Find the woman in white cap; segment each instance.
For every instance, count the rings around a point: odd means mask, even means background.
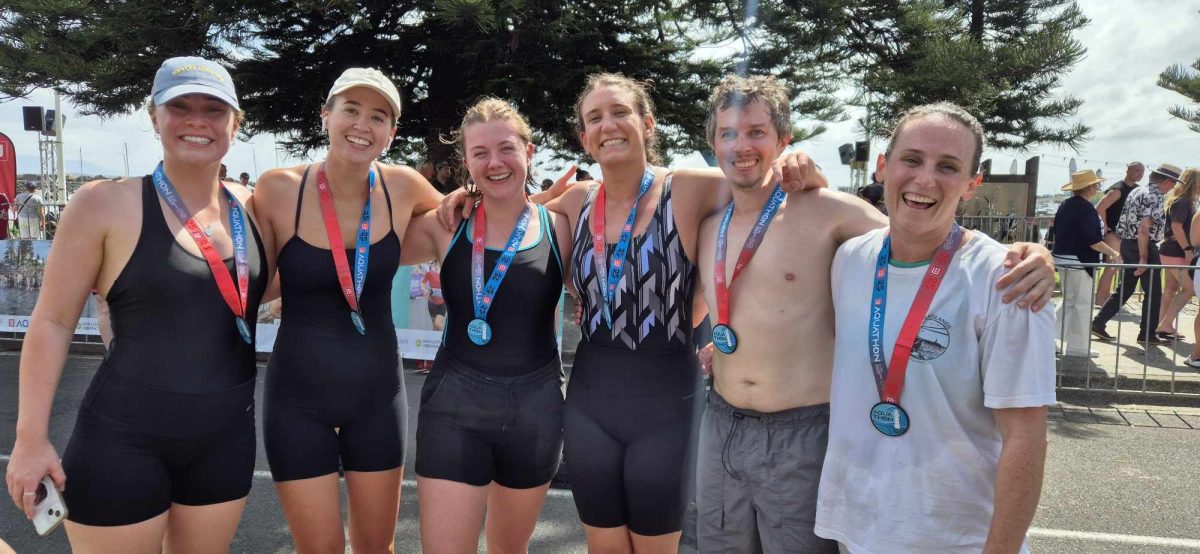
[[[17,435],[6,478],[12,500],[30,516],[38,481],[48,474],[64,492],[68,512],[67,531],[73,551],[139,553],[167,551],[228,551],[251,486],[255,458],[253,318],[268,282],[270,237],[258,235],[254,219],[244,206],[250,194],[243,186],[218,181],[219,167],[243,119],[234,85],[226,69],[208,60],[193,57],[168,59],[157,72],[147,109],[163,148],[163,161],[147,177],[87,183],[68,204],[47,261],[43,287],[23,345]],[[88,294],[94,288],[105,298],[111,313],[113,340],[85,396],[61,463],[46,434],[52,402],[74,330]]]
[[[1058,334],[1064,356],[1093,357],[1099,355],[1088,349],[1090,319],[1093,295],[1094,268],[1080,266],[1081,263],[1099,263],[1101,252],[1115,263],[1120,263],[1120,253],[1104,242],[1099,215],[1090,200],[1103,181],[1092,169],[1072,173],[1070,182],[1062,186],[1063,191],[1071,192],[1072,196],[1061,203],[1056,213],[1054,221],[1056,239],[1052,250],[1059,273],[1064,298],[1057,312]]]
[[[437,206],[442,197],[412,168],[376,163],[393,139],[401,109],[399,93],[391,81],[377,69],[351,67],[336,80],[319,115],[330,145],[326,159],[316,164],[270,170],[260,177],[253,198],[260,208],[263,231],[275,244],[284,314],[268,367],[264,400],[264,441],[276,488],[299,552],[342,552],[345,544],[339,494],[339,465],[344,470],[349,502],[349,542],[355,552],[390,551],[394,538],[403,472],[406,402],[391,311],[391,288],[400,258],[402,235],[411,217]]]

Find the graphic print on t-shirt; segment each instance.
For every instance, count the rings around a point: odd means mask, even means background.
[[[949,346],[950,332],[951,325],[945,320],[934,314],[928,314],[924,320],[913,346],[911,357],[921,361],[930,361],[938,358],[944,354]]]

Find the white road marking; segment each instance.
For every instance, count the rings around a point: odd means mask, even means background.
[[[1029,529],[1029,537],[1082,540],[1109,543],[1194,549],[1200,549],[1200,540],[1190,539],[1105,533],[1052,529],[1034,528]]]
[[[1105,533],[1042,528],[1034,527],[1029,530],[1028,536],[1035,538],[1067,539],[1091,541],[1095,542],[1194,549],[1200,550],[1200,540],[1192,539]],[[551,489],[546,493],[549,498],[568,498],[572,496],[570,491],[559,489]],[[254,471],[254,478],[271,480],[271,473],[267,471]],[[416,481],[412,479],[404,479],[401,485],[406,488],[416,488]],[[0,455],[0,462],[8,462],[10,458],[8,455]]]

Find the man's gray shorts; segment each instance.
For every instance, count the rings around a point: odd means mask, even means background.
[[[732,407],[714,390],[709,392],[707,406],[702,418],[698,455],[697,490],[697,540],[700,553],[838,553],[837,543],[817,537],[814,532],[817,492],[828,439],[828,403],[770,413],[763,413]]]

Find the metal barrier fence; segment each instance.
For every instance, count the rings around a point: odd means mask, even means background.
[[[1195,347],[1194,322],[1198,312],[1191,280],[1167,279],[1167,271],[1186,276],[1192,266],[1156,264],[1085,264],[1055,259],[1060,275],[1057,303],[1057,384],[1059,389],[1131,393],[1155,396],[1200,397],[1200,368],[1192,368],[1184,363],[1193,353],[1200,354],[1200,348]],[[1096,316],[1103,309],[1095,302],[1104,271],[1114,272],[1110,296],[1127,300],[1118,304],[1110,320],[1102,323],[1102,328],[1112,339],[1102,339],[1095,331]],[[1170,319],[1174,336],[1166,341],[1153,334],[1154,341],[1147,343],[1139,332],[1153,320],[1159,320],[1150,313],[1155,307]],[[1086,291],[1072,290],[1073,283],[1087,282],[1083,268],[1092,268],[1094,273]],[[1139,277],[1129,278],[1139,268],[1150,274],[1143,281],[1151,283],[1150,291],[1142,291]],[[1175,292],[1167,291],[1163,281],[1176,283]],[[1154,280],[1160,280],[1159,296],[1155,298]],[[1081,304],[1086,302],[1086,322],[1081,315]],[[1081,351],[1077,340],[1082,334],[1084,343]],[[1082,355],[1070,355],[1068,349],[1074,349]],[[1081,330],[1076,328],[1080,323],[1087,326]],[[1160,306],[1169,303],[1172,307],[1164,309]],[[1150,328],[1146,332],[1155,333],[1158,329]]]
[[[1026,242],[1041,243],[1044,231],[1048,230],[1053,218],[1041,216],[1036,217],[1010,216],[961,216],[957,218],[960,225],[967,229],[981,231],[1001,243]]]

